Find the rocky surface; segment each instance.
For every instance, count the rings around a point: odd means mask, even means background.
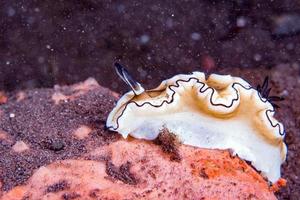
[[[101,152],[94,152],[95,147],[102,147],[121,140],[118,135],[104,129],[106,117],[117,99],[118,95],[100,86],[93,79],[89,79],[83,83],[67,87],[54,86],[54,89],[38,89],[12,92],[6,95],[2,94],[7,100],[0,105],[1,153],[0,159],[1,183],[2,191],[9,191],[16,186],[21,186],[33,179],[32,175],[40,167],[50,165],[49,167],[60,165],[60,160],[83,159],[105,162],[106,173],[119,180],[133,183],[137,181],[132,174],[122,175],[122,173],[132,165],[126,162],[117,164],[107,161]],[[277,118],[285,125],[287,133],[286,140],[288,147],[288,157],[282,168],[282,175],[287,181],[287,187],[283,188],[276,194],[279,199],[297,199],[299,195],[299,160],[297,159],[300,155],[299,127],[300,121],[300,108],[297,103],[300,96],[300,90],[298,86],[300,82],[298,75],[299,71],[299,65],[280,65],[272,69],[260,69],[260,73],[252,69],[224,69],[219,73],[241,76],[253,85],[261,84],[265,76],[270,76],[272,90],[270,95],[281,95],[286,99],[278,103],[280,107],[276,113]],[[160,152],[164,154],[170,164],[181,162],[185,159],[175,146],[167,146],[165,141],[174,141],[162,135],[153,145],[162,145]],[[51,182],[47,187],[57,183]],[[149,145],[141,143],[142,147]],[[18,188],[23,192],[27,190]],[[202,175],[206,177],[206,172]]]
[[[104,126],[107,115],[117,98],[117,94],[100,86],[92,78],[82,83],[71,86],[61,87],[57,86],[53,89],[40,89],[28,90],[8,95],[8,101],[0,106],[0,128],[1,132],[0,145],[0,175],[2,199],[8,200],[13,199],[38,199],[42,198],[53,199],[188,199],[224,198],[245,199],[276,199],[267,183],[250,165],[236,157],[232,157],[228,151],[208,150],[181,145],[165,130],[156,141],[150,142],[130,138],[126,140],[122,139],[118,134],[106,130]]]

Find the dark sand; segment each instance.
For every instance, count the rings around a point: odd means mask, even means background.
[[[116,99],[111,94],[107,89],[98,88],[85,94],[74,100],[66,102],[62,101],[56,106],[51,98],[54,91],[53,89],[38,89],[29,91],[25,91],[25,99],[18,102],[15,101],[16,96],[12,95],[6,104],[1,105],[0,129],[8,134],[8,140],[1,140],[0,147],[0,162],[1,180],[4,182],[2,190],[8,190],[15,186],[23,183],[31,176],[34,169],[57,160],[79,157],[86,152],[87,145],[97,146],[106,144],[116,140],[119,136],[112,132],[104,130],[106,118]],[[81,125],[86,125],[94,129],[88,138],[83,140],[79,140],[74,137],[73,132]],[[16,141],[24,141],[30,148],[30,152],[15,153],[11,148]],[[71,90],[67,88],[59,90],[65,94],[72,94]],[[9,116],[14,113],[14,117]]]
[[[18,95],[13,91],[9,96],[8,102],[0,106],[1,113],[0,122],[0,129],[7,133],[9,140],[1,140],[0,149],[1,153],[0,158],[0,169],[1,173],[0,177],[3,182],[2,190],[8,190],[14,186],[24,183],[32,174],[34,169],[52,162],[56,160],[80,157],[91,147],[106,144],[116,140],[120,137],[112,132],[106,131],[104,126],[106,118],[116,99],[109,90],[101,88],[97,88],[80,95],[73,100],[63,101],[56,105],[51,98],[54,91],[62,93],[66,95],[75,95],[75,91],[67,87],[53,89],[38,89],[25,91],[25,98],[20,101],[16,101]],[[282,189],[277,195],[280,199],[297,199],[300,195],[300,182],[298,178],[300,171],[299,167],[300,145],[299,137],[300,109],[297,103],[300,97],[300,89],[296,87],[299,81],[298,75],[299,71],[299,66],[290,67],[282,65],[271,70],[265,69],[259,73],[255,70],[250,69],[246,70],[241,70],[237,68],[229,70],[228,69],[221,71],[224,73],[230,73],[234,75],[239,75],[247,80],[254,85],[261,84],[267,74],[271,79],[272,95],[280,95],[285,96],[285,101],[277,103],[281,108],[278,109],[276,114],[278,119],[286,126],[286,142],[289,148],[287,161],[283,166],[283,178],[287,179],[287,187]],[[118,169],[109,162],[109,158],[105,158],[107,161],[107,173],[113,177],[134,184],[136,180],[130,175],[126,169],[130,167],[130,162]],[[72,135],[73,131],[79,127],[79,125],[87,125],[95,129],[88,137],[83,140],[78,140]],[[20,153],[15,153],[10,149],[15,142],[21,140],[30,146],[31,151]],[[162,137],[155,142],[163,147],[165,151],[178,160],[176,156],[176,149],[164,146]],[[14,116],[10,116],[13,112]],[[54,185],[51,189],[55,189]]]
[[[279,0],[271,1],[257,0],[201,1],[193,0],[188,2],[171,0],[163,1],[158,0],[150,1],[99,1],[95,0],[73,1],[54,1],[50,0],[40,1],[29,0],[25,1],[12,0],[0,2],[0,89],[10,90],[22,88],[51,87],[55,84],[69,84],[84,80],[89,77],[95,77],[101,85],[117,91],[124,91],[123,85],[116,81],[116,76],[112,69],[113,60],[120,59],[123,64],[127,65],[136,78],[150,88],[156,86],[161,80],[176,74],[198,70],[204,71],[214,66],[223,67],[235,67],[248,68],[264,66],[270,67],[282,63],[290,63],[299,62],[300,52],[300,36],[292,30],[299,31],[300,21],[297,17],[292,20],[294,26],[289,27],[287,23],[283,23],[284,16],[300,13],[300,4],[298,0]],[[273,32],[280,27],[286,31],[286,35],[275,37]]]

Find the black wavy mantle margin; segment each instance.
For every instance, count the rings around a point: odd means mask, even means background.
[[[171,88],[173,87],[177,88],[180,86],[178,82],[188,82],[192,80],[196,80],[196,82],[202,84],[202,86],[199,90],[200,93],[203,93],[210,89],[212,90],[212,93],[210,97],[210,103],[214,106],[222,106],[226,108],[230,108],[233,104],[235,100],[236,101],[240,98],[238,90],[235,87],[235,85],[238,85],[242,87],[247,90],[249,90],[253,89],[257,92],[260,99],[265,104],[268,100],[262,97],[258,91],[251,86],[247,87],[246,87],[241,84],[237,82],[235,82],[230,86],[235,90],[236,94],[236,98],[232,99],[230,105],[221,104],[217,104],[213,103],[212,98],[214,94],[215,90],[214,88],[210,87],[209,87],[202,91],[203,87],[208,84],[206,84],[198,79],[194,77],[192,77],[187,80],[180,79],[176,80],[174,85],[169,85],[167,88],[173,92],[170,101],[166,100],[162,101],[163,102],[159,105],[153,105],[153,104],[149,102],[145,102],[139,105],[138,103],[132,100],[135,96],[135,95],[132,97],[126,105],[121,114],[118,116],[116,121],[117,125],[116,127],[112,126],[105,127],[110,130],[115,131],[119,128],[119,120],[123,115],[126,109],[129,104],[134,104],[138,107],[141,107],[147,104],[148,104],[153,107],[157,108],[163,106],[163,104],[171,104],[174,100],[174,96],[176,92]],[[274,113],[276,109],[272,108],[274,109],[268,109],[264,112],[269,122],[273,128],[278,128],[278,131],[280,136],[284,136],[286,134],[284,129],[284,127],[282,131],[279,123],[273,124],[268,114],[269,113]],[[151,90],[152,92],[156,92],[161,90]]]

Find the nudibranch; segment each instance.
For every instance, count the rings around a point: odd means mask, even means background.
[[[145,90],[140,84],[133,80],[125,69],[119,63],[115,64],[118,73],[122,78],[132,89],[121,97],[114,108],[109,115],[107,120],[106,125],[110,130],[118,132],[125,138],[129,135],[136,138],[148,140],[154,140],[158,135],[162,129],[166,129],[175,134],[182,144],[203,148],[218,149],[229,149],[241,158],[250,162],[265,177],[272,183],[276,182],[280,177],[280,169],[281,165],[286,159],[287,148],[284,142],[285,131],[283,125],[274,118],[274,114],[275,110],[272,104],[247,82],[240,78],[227,75],[212,74],[206,79],[205,74],[200,72],[195,72],[186,75],[180,74],[163,81],[157,88],[150,90]]]

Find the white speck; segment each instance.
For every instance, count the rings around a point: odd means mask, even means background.
[[[14,118],[15,116],[15,114],[14,113],[10,113],[9,116],[10,118]]]
[[[286,46],[287,49],[290,50],[294,49],[294,44],[292,43],[288,43]]]
[[[6,65],[10,65],[10,61],[6,61]]]
[[[28,17],[27,20],[27,21],[29,24],[33,24],[35,20],[35,18],[31,16],[32,17]]]
[[[121,4],[117,6],[117,10],[120,14],[121,13],[125,11],[125,6],[122,4]]]
[[[237,27],[245,27],[247,23],[247,21],[245,17],[239,17],[236,22]]]
[[[140,42],[143,44],[145,44],[149,42],[150,38],[149,36],[145,34],[144,36],[143,34],[140,38]]]
[[[151,56],[147,56],[147,59],[150,60],[151,60]]]
[[[54,50],[53,47],[52,49],[50,45],[46,45],[46,48],[52,51],[54,51]]]
[[[155,11],[159,10],[159,6],[161,5],[154,5],[150,8],[154,11]]]
[[[41,56],[39,57],[38,58],[38,62],[40,63],[44,63],[45,59],[45,58]]]
[[[22,11],[25,12],[27,11],[27,8],[23,6],[21,6]]]
[[[16,12],[14,8],[10,7],[9,7],[7,11],[8,16],[10,17],[14,16]]]
[[[196,40],[200,40],[201,39],[201,35],[199,33],[195,32],[191,34],[191,39]]]
[[[173,27],[173,20],[170,18],[168,18],[166,22],[167,27],[169,28]]]
[[[40,12],[40,9],[39,8],[35,8],[34,11],[36,12]]]
[[[147,72],[140,67],[138,67],[137,71],[139,72],[141,77],[143,77],[143,78],[147,76]]]
[[[67,30],[67,29],[64,25],[63,30]]]
[[[260,54],[255,54],[254,56],[254,60],[257,61],[261,61],[262,57]]]
[[[280,96],[284,96],[285,97],[289,95],[289,92],[287,90],[283,90],[280,95]]]
[[[176,15],[172,14],[170,15],[173,17]]]

